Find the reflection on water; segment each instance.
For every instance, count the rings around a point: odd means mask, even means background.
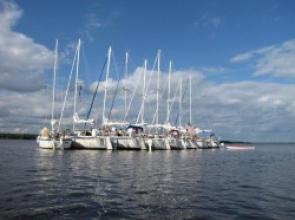
[[[222,150],[153,151],[155,152],[139,151],[96,151],[92,150],[64,151],[39,150],[33,141],[1,141],[0,170],[0,218],[46,218],[67,219],[78,218],[87,219],[91,218],[150,219],[245,219],[295,219],[295,173],[293,169],[295,165],[295,145],[258,145],[255,151],[246,151],[242,152]]]

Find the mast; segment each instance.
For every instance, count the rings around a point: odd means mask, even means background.
[[[102,119],[102,123],[105,123],[106,121],[105,112],[106,108],[106,104],[107,90],[108,79],[110,70],[110,66],[111,56],[112,50],[111,45],[108,50],[108,58],[107,62],[106,77],[105,81],[104,94],[103,110]]]
[[[74,67],[77,57],[77,51],[76,49],[74,56],[71,67],[71,69],[67,85],[66,90],[66,91],[63,104],[62,106],[62,110],[61,110],[59,122],[58,127],[58,131],[57,129],[58,133],[59,133],[61,126],[63,118],[65,108],[69,92],[72,79],[72,76],[74,71]]]
[[[79,72],[79,67],[80,51],[81,42],[80,38],[78,39],[77,52],[76,69],[75,68],[76,72],[75,81],[74,100],[74,114],[78,113],[77,112],[78,93],[78,88]],[[73,132],[75,129],[75,122],[73,122]]]
[[[191,80],[191,73],[189,76],[189,91],[190,95],[189,106],[190,110],[189,115],[189,122],[191,126],[192,122],[192,95]]]
[[[52,100],[52,113],[51,118],[52,134],[54,131],[54,125],[55,121],[54,123],[55,113],[55,95],[56,79],[57,70],[58,60],[58,41],[56,38],[55,49],[54,56],[54,60],[53,77],[53,83]]]
[[[157,102],[156,107],[156,124],[158,124],[159,120],[158,121],[159,117],[159,89],[160,73],[160,60],[161,50],[158,50],[158,55],[157,70],[157,94],[156,98]]]
[[[172,61],[170,60],[169,64],[169,68],[168,83],[168,93],[167,104],[167,108],[166,123],[168,124],[170,120],[170,100],[171,96],[170,98],[171,94],[170,96],[171,90],[171,79],[172,65]]]
[[[180,84],[179,99],[179,127],[181,127],[182,121],[182,117],[181,119],[182,113],[182,77],[180,80]]]
[[[142,105],[142,110],[141,119],[141,123],[144,124],[144,114],[145,100],[146,80],[147,63],[147,62],[146,58],[144,61],[144,65],[143,80],[143,90]]]
[[[127,51],[125,54],[125,78],[127,81],[128,71],[128,67],[129,55]],[[126,115],[127,109],[127,88],[125,83],[124,90],[124,100],[125,114],[123,115]]]

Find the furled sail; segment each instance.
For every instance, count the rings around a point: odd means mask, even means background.
[[[84,120],[86,119],[80,119],[77,112],[73,115],[73,119],[75,123],[83,123],[94,124],[95,122],[95,120],[94,119],[90,119]]]

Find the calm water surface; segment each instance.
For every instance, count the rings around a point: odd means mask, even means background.
[[[257,145],[255,151],[205,150],[173,151],[155,151],[151,153],[143,151],[89,151],[85,150],[75,151],[55,151],[38,149],[34,141],[0,140],[0,219],[7,219],[123,219],[295,219],[295,145]]]

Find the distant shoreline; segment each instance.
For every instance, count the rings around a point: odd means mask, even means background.
[[[36,134],[20,133],[0,133],[0,139],[19,139],[28,140],[32,140],[36,139],[38,135]]]

